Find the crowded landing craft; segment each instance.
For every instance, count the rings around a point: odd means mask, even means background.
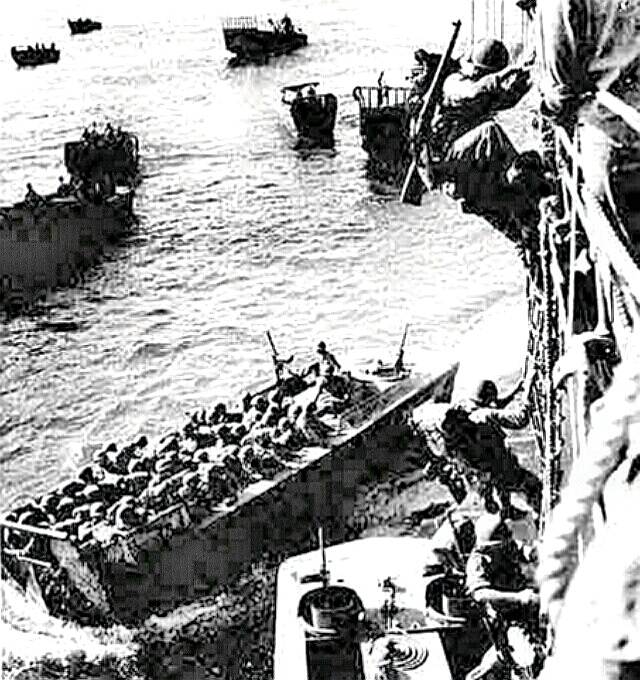
[[[518,60],[501,39],[488,35],[475,40],[475,0],[471,0],[470,49],[465,59],[453,58],[462,23],[457,21],[441,56],[418,51],[412,88],[388,88],[381,73],[376,87],[356,87],[363,144],[379,176],[399,189],[401,203],[414,206],[438,189],[457,202],[462,211],[483,218],[515,245],[524,271],[528,333],[519,382],[504,396],[490,377],[454,400],[458,364],[443,362],[424,375],[404,364],[405,331],[397,359],[350,371],[320,341],[313,364],[294,371],[293,356],[283,357],[267,333],[276,379],[229,409],[223,404],[194,413],[183,428],[150,445],[145,436],[126,446],[103,446],[72,478],[39,497],[17,503],[0,522],[4,571],[53,613],[87,623],[135,621],[215,593],[269,552],[278,558],[273,678],[342,680],[528,678],[639,678],[637,601],[639,588],[637,531],[639,466],[637,425],[640,394],[639,114],[640,10],[637,3],[577,3],[518,1],[524,21]],[[62,211],[54,221],[78,217],[100,221],[119,199],[130,209],[133,189],[118,193],[118,182],[133,182],[138,170],[138,139],[112,126],[101,135],[94,129],[65,152],[66,165],[78,175],[55,196],[39,196],[30,184],[24,201],[1,211],[0,236],[12,245],[51,241],[50,210]],[[429,520],[429,536],[378,536],[353,541],[357,500],[381,469],[393,475],[408,440],[420,453],[412,462],[427,482],[438,482],[455,503]],[[286,14],[280,23],[261,28],[256,18],[224,21],[225,48],[235,54],[229,66],[265,63],[308,44]],[[282,89],[302,144],[333,141],[337,98],[315,93],[316,81]],[[518,151],[497,115],[520,105],[535,84],[540,94],[535,117],[541,138],[534,148]],[[524,22],[537,22],[538,51],[526,44]],[[489,0],[485,9],[495,20],[499,3]],[[109,176],[92,174],[96,167],[111,164]]]

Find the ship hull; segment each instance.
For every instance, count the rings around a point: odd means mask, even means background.
[[[12,207],[0,208],[0,305],[11,308],[28,306],[45,297],[53,289],[67,286],[76,282],[84,270],[96,261],[106,245],[126,233],[133,219],[132,210],[134,192],[130,191],[106,200],[102,205],[96,205],[71,198],[52,198],[44,205],[32,210],[20,204]]]

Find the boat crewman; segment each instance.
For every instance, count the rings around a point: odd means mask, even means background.
[[[61,175],[58,179],[59,179],[59,185],[56,192],[58,197],[64,198],[69,196],[71,192],[71,184],[65,183],[64,179]]]
[[[34,209],[38,207],[44,203],[45,199],[40,195],[34,191],[31,183],[27,183],[27,192],[25,196],[24,203],[26,207],[30,209]]]
[[[316,383],[318,386],[318,392],[314,401],[318,398],[322,389],[333,376],[336,371],[341,369],[340,365],[334,355],[327,350],[325,342],[321,341],[318,345],[317,349],[317,353],[320,357],[319,361],[313,363],[307,368],[302,377],[306,377],[315,374],[317,378]]]
[[[320,356],[320,376],[326,376],[333,375],[336,370],[340,372],[341,367],[334,354],[327,350],[325,342],[322,341],[318,343],[317,352]]]
[[[515,540],[509,521],[500,515],[487,513],[480,516],[475,524],[476,541],[466,565],[466,587],[469,594],[483,609],[485,621],[490,631],[493,645],[485,654],[480,664],[466,676],[466,680],[478,680],[485,677],[510,677],[505,673],[511,663],[505,658],[505,652],[508,648],[507,631],[510,625],[523,626],[531,638],[536,633],[539,614],[539,598],[534,586],[534,578],[526,572],[531,570],[530,566],[536,553],[532,550],[525,551]]]
[[[282,29],[285,35],[291,35],[294,31],[294,27],[291,19],[285,14],[281,22]]]

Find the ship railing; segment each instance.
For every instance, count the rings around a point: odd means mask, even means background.
[[[578,374],[560,375],[562,355],[576,342],[592,338],[614,339],[618,350],[622,353],[627,339],[640,328],[640,257],[635,251],[621,223],[592,191],[584,180],[579,125],[572,136],[559,125],[553,129],[555,161],[560,188],[559,213],[542,221],[541,236],[542,300],[546,341],[542,342],[539,365],[546,365],[547,375],[538,406],[540,419],[544,431],[542,457],[543,465],[560,470],[568,466],[586,450],[589,421],[587,408],[590,404],[584,376]],[[599,103],[640,135],[640,115],[608,92],[599,92],[596,96]],[[542,516],[547,516],[559,498],[559,475],[551,474],[544,479],[545,493]],[[595,308],[585,309],[575,289],[584,285],[585,270],[577,262],[588,254],[588,284],[595,293]],[[596,513],[594,524],[585,531],[581,540],[582,545],[603,520],[602,513]],[[552,404],[560,404],[561,412],[554,411]],[[596,359],[602,363],[606,370],[607,359]],[[558,384],[564,380],[564,386],[561,391]],[[576,276],[582,269],[582,279]],[[586,249],[581,249],[586,240]]]
[[[51,563],[37,558],[30,554],[35,542],[36,537],[47,538],[51,540],[68,541],[70,536],[67,533],[44,527],[23,524],[0,518],[0,562],[3,555],[8,555],[20,561],[43,567],[50,567]],[[10,548],[5,545],[6,541],[6,534],[9,532],[15,532],[21,534],[26,534],[29,538],[25,546],[18,548]]]
[[[379,87],[371,86],[357,86],[353,91],[353,97],[358,103],[361,112],[393,107],[404,107],[408,101],[412,88],[406,87],[397,87],[383,86]]]

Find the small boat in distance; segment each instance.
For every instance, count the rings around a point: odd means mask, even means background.
[[[80,19],[80,18],[75,21],[68,20],[68,24],[71,30],[71,35],[84,34],[97,30],[101,30],[102,26],[101,22],[88,19]]]
[[[337,110],[337,98],[332,93],[317,94],[315,89],[319,82],[307,82],[300,84],[287,86],[282,89],[282,102],[290,108],[290,113],[296,128],[298,136],[298,141],[294,148],[332,148],[335,142],[333,132],[335,125]]]
[[[14,46],[11,49],[11,55],[13,59],[19,67],[36,66],[58,62],[60,57],[60,50],[56,48],[53,42],[50,47],[42,47],[37,44],[35,49],[31,46],[24,48]]]
[[[271,56],[279,56],[290,53],[307,45],[307,35],[295,29],[289,18],[286,14],[282,21],[275,23],[270,19],[264,25],[255,17],[244,17],[228,18],[223,21],[223,33],[226,49],[235,55],[229,62],[229,66],[239,66],[251,63],[256,64],[266,64]]]

